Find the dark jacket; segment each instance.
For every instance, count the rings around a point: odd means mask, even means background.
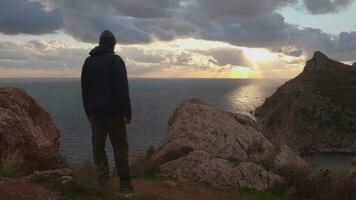
[[[92,116],[95,117],[110,117],[114,116],[127,117],[131,117],[131,109],[126,67],[124,62],[120,56],[116,55],[111,47],[104,45],[100,45],[91,50],[90,55],[86,60],[82,68],[81,81],[83,102],[85,111],[88,118]]]

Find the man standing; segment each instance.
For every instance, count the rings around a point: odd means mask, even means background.
[[[85,61],[82,69],[81,80],[83,102],[85,112],[91,124],[92,136],[92,141],[93,155],[98,174],[98,183],[105,186],[109,179],[109,169],[107,157],[105,150],[105,143],[108,134],[113,148],[116,168],[120,179],[120,190],[132,190],[129,173],[128,156],[128,146],[126,128],[126,124],[131,124],[131,109],[127,76],[125,64],[121,57],[115,54],[114,50],[116,43],[116,38],[110,31],[106,30],[102,32],[98,46],[91,50],[90,55]]]

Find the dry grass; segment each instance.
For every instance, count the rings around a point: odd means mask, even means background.
[[[22,175],[20,167],[22,163],[22,160],[18,159],[19,157],[20,152],[17,150],[13,153],[5,153],[2,155],[8,155],[3,157],[2,157],[0,161],[0,177],[9,177],[13,178]]]
[[[287,167],[282,170],[282,173],[287,180],[283,186],[286,191],[286,195],[285,199],[292,200],[356,200],[356,181],[355,177],[349,176],[344,172],[333,173],[327,170],[323,171],[316,175],[313,175],[309,172],[305,170],[292,167]]]

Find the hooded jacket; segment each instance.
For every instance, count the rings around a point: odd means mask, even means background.
[[[83,103],[85,112],[88,118],[93,117],[113,117],[117,116],[131,118],[131,108],[129,95],[129,91],[126,67],[122,58],[114,53],[113,49],[109,46],[103,45],[99,45],[90,51],[90,56],[86,59],[82,68],[81,83]]]

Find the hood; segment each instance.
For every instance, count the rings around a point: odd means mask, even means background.
[[[89,54],[92,56],[101,55],[103,54],[114,53],[113,49],[112,48],[112,47],[105,45],[101,45],[97,46],[91,50]]]

